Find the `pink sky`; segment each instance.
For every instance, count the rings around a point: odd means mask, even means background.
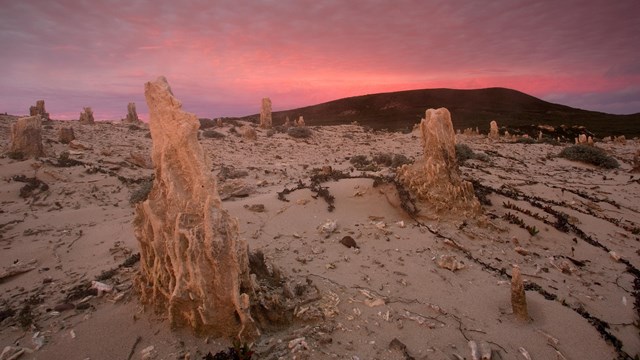
[[[136,102],[139,114],[147,113],[143,92],[144,82],[166,75],[176,96],[183,102],[184,109],[203,117],[236,116],[258,113],[262,97],[270,97],[276,111],[369,93],[439,87],[467,89],[498,86],[513,88],[549,101],[591,110],[622,114],[640,112],[640,0],[552,0],[548,1],[374,0],[179,1],[145,0],[110,1],[0,0],[0,112],[24,115],[37,99],[44,99],[53,119],[77,118],[83,106],[91,106],[97,119],[117,119],[125,117],[127,102]]]

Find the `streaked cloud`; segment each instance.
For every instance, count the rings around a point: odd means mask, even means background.
[[[142,92],[144,82],[165,74],[186,109],[202,116],[244,115],[257,112],[261,97],[271,96],[275,110],[296,107],[364,93],[434,87],[469,88],[497,86],[514,88],[539,97],[589,109],[622,113],[640,112],[637,101],[626,94],[640,86],[640,49],[637,45],[640,28],[640,4],[637,0],[601,1],[520,1],[500,0],[479,2],[456,0],[414,1],[297,1],[159,1],[143,0],[121,1],[0,1],[0,43],[4,46],[0,58],[0,111],[23,114],[36,99],[45,98],[48,110],[57,118],[81,112],[82,106],[92,106],[98,118],[123,117],[128,102],[137,101],[140,114],[146,112]]]

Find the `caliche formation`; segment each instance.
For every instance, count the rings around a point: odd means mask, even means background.
[[[153,142],[152,152],[155,174],[154,184],[147,200],[136,206],[135,229],[141,252],[141,272],[138,282],[140,287],[142,301],[155,305],[157,309],[167,314],[173,326],[189,326],[199,333],[217,336],[234,337],[244,340],[257,336],[258,331],[249,311],[250,298],[253,294],[248,265],[248,248],[246,242],[238,238],[238,222],[222,208],[215,180],[211,175],[203,150],[197,139],[199,121],[195,115],[183,111],[180,101],[174,97],[165,78],[160,76],[156,81],[145,84],[145,94],[150,113],[150,129]]]
[[[272,126],[272,103],[270,99],[271,98],[263,98],[262,103],[260,115],[260,127],[264,129],[270,129]]]
[[[30,107],[30,116],[37,116],[39,115],[43,121],[48,121],[50,120],[50,116],[48,112],[46,112],[45,107],[45,101],[43,100],[37,100],[36,105]]]
[[[44,155],[42,140],[42,121],[40,115],[36,115],[37,116],[24,117],[17,120],[11,127],[11,143],[9,152],[22,157],[33,157],[37,158]]]
[[[91,107],[84,107],[82,112],[81,113],[79,118],[79,122],[82,124],[94,124],[95,122],[92,109]]]
[[[455,148],[455,136],[449,111],[445,108],[427,110],[425,119],[421,120],[420,127],[424,151],[424,157],[411,165],[404,165],[398,169],[398,179],[418,200],[419,216],[430,218],[437,218],[444,216],[474,217],[482,212],[481,205],[475,196],[472,184],[462,180],[457,162]]]
[[[125,120],[124,118],[124,122],[128,124],[132,124],[136,125],[140,123],[141,122],[137,114],[135,103],[131,102],[133,103],[128,103],[127,110],[127,114]]]

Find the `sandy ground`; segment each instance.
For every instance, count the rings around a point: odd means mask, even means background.
[[[634,294],[635,274],[640,266],[640,175],[630,173],[632,159],[640,144],[632,139],[625,144],[598,143],[622,163],[618,170],[605,170],[555,157],[561,146],[490,141],[484,136],[457,135],[458,141],[487,156],[487,161],[469,160],[460,167],[466,179],[478,181],[488,195],[482,219],[415,220],[401,209],[385,187],[376,187],[368,175],[392,175],[394,170],[384,166],[360,172],[348,161],[352,156],[394,152],[412,158],[421,156],[420,139],[414,134],[368,132],[356,125],[312,128],[312,137],[298,140],[281,133],[270,136],[259,128],[256,142],[232,134],[230,124],[215,129],[226,137],[200,139],[212,163],[212,177],[226,167],[219,185],[225,197],[237,190],[242,197],[228,197],[223,204],[240,222],[241,235],[287,276],[290,283],[311,283],[319,288],[323,297],[310,306],[323,310],[323,320],[304,321],[305,307],[297,309],[297,320],[288,328],[266,331],[254,345],[254,359],[472,359],[468,341],[488,344],[494,359],[536,359],[603,359],[632,358],[640,353],[639,319]],[[0,349],[25,350],[20,359],[199,359],[230,346],[227,340],[194,337],[185,329],[170,330],[166,321],[139,303],[131,282],[137,270],[137,244],[132,228],[133,208],[128,199],[153,172],[142,161],[152,145],[146,128],[134,129],[120,123],[100,122],[94,125],[54,121],[44,129],[45,158],[20,161],[0,157],[0,272]],[[352,178],[322,183],[336,199],[331,212],[326,201],[307,188],[291,191],[278,200],[278,192],[309,184],[313,170],[328,166],[349,174]],[[512,263],[519,265],[526,281],[530,322],[519,322],[510,311],[510,276]],[[22,199],[20,175],[47,183]],[[60,127],[73,127],[78,142],[71,147],[58,141]],[[0,118],[2,146],[9,145],[11,117]],[[464,266],[455,272],[437,265],[442,256],[450,256]],[[68,167],[54,166],[64,151],[82,164]],[[103,293],[90,289],[91,281],[98,280],[113,289]],[[348,248],[339,242],[346,236],[354,238],[358,248]],[[523,222],[523,226],[509,222],[504,216],[509,213]],[[323,231],[323,224],[336,223],[334,231]],[[568,214],[563,224],[555,214]],[[537,229],[534,236],[524,226]]]

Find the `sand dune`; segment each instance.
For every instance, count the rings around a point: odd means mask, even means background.
[[[256,359],[435,359],[470,358],[469,341],[489,345],[495,359],[524,359],[523,350],[534,359],[599,359],[632,358],[639,353],[637,287],[640,283],[640,175],[629,173],[640,144],[632,139],[625,144],[596,143],[620,162],[620,169],[606,170],[556,157],[563,146],[490,141],[484,136],[457,135],[457,140],[488,159],[467,161],[460,167],[465,179],[475,181],[476,190],[486,194],[483,217],[472,219],[415,220],[403,209],[388,187],[375,185],[373,177],[394,175],[394,169],[379,164],[361,172],[349,161],[353,156],[392,152],[416,159],[422,152],[419,135],[368,131],[356,125],[312,127],[312,137],[300,139],[258,128],[256,142],[237,135],[233,123],[213,128],[225,137],[200,139],[223,191],[224,207],[240,221],[240,231],[252,250],[262,250],[269,262],[281,270],[291,284],[314,284],[322,296],[298,308],[292,326],[266,331],[253,347]],[[0,269],[4,275],[0,281],[0,345],[26,351],[20,359],[198,359],[229,347],[228,340],[195,337],[183,329],[170,329],[165,319],[139,304],[132,282],[137,269],[137,244],[133,233],[131,197],[154,172],[143,165],[152,143],[146,128],[108,122],[91,125],[54,121],[44,126],[44,158],[19,161],[1,156]],[[518,321],[512,314],[510,300],[510,275],[513,263],[519,266],[525,280],[530,322]],[[313,173],[340,172],[344,178],[321,183],[335,199],[332,212],[327,202],[309,187]],[[49,186],[19,197],[25,180],[33,176]],[[73,127],[77,141],[72,147],[57,140],[60,127]],[[12,117],[0,117],[3,146],[8,144]],[[78,164],[67,167],[56,167],[64,151]],[[453,271],[442,267],[442,256],[463,268]],[[91,289],[91,282],[97,280],[111,288],[106,292]],[[358,247],[348,247],[339,242],[348,235]]]

